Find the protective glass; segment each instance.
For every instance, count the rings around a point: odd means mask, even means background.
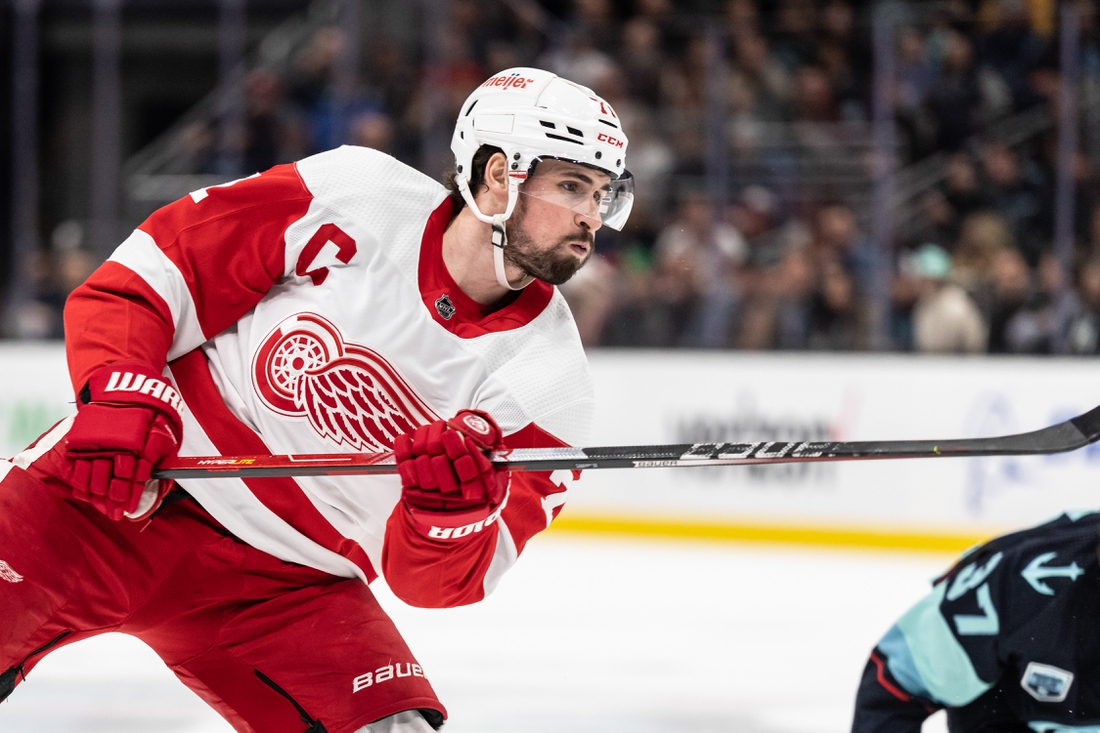
[[[542,200],[581,214],[615,230],[621,230],[629,216],[634,200],[634,179],[627,170],[617,179],[608,181],[605,172],[582,163],[558,158],[536,158],[532,167],[533,173],[519,189],[521,194]],[[550,161],[571,164],[566,166],[549,164]]]

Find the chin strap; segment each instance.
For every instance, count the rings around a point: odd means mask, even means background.
[[[509,177],[509,198],[505,213],[490,216],[483,214],[477,206],[472,194],[469,189],[467,179],[461,178],[457,181],[460,192],[467,204],[478,219],[491,225],[491,243],[494,249],[493,253],[495,277],[498,283],[503,287],[513,291],[521,290],[534,281],[535,277],[525,274],[521,280],[521,284],[516,286],[509,282],[505,269],[504,256],[504,249],[507,245],[507,236],[505,224],[512,214],[518,198],[518,191],[519,179]]]

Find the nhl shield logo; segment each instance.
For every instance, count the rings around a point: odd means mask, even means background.
[[[1041,702],[1061,702],[1065,700],[1074,678],[1074,673],[1053,666],[1034,662],[1030,662],[1027,666],[1021,681],[1021,685],[1032,697]]]
[[[444,294],[435,301],[435,307],[439,315],[445,320],[450,320],[456,312],[456,309],[448,295]]]

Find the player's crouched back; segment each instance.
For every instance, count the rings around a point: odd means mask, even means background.
[[[1100,664],[1100,568],[1098,564],[1098,512],[1070,513],[1033,528],[999,537],[965,554],[944,576],[937,580],[931,593],[905,613],[875,647],[864,671],[857,698],[852,733],[917,733],[927,716],[945,707],[951,733],[1100,731],[1100,691],[1095,670]]]

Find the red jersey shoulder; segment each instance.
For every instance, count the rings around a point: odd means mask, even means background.
[[[248,218],[248,211],[252,210],[256,226],[271,218],[272,206],[283,209],[288,203],[300,216],[305,210],[301,202],[307,204],[313,197],[293,163],[275,167],[265,172],[240,179],[199,189],[156,211],[138,227],[162,244],[166,235],[174,235],[186,229],[229,215]]]

